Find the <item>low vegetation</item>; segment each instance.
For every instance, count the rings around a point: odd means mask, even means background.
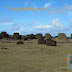
[[[21,44],[17,45],[16,42],[19,40],[4,40],[4,39],[2,40],[1,38],[0,43],[0,72],[68,72],[67,67],[67,54],[71,54],[72,52],[72,43],[68,43],[70,44],[66,43],[66,45],[64,42],[63,44],[61,43],[62,44],[57,43],[57,46],[47,46],[44,44],[40,44],[36,43],[39,41],[36,39],[23,41],[24,43],[25,44]]]

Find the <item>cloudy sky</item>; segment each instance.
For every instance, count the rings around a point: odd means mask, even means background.
[[[9,34],[11,35],[15,32],[18,32],[23,35],[34,33],[32,34],[41,33],[44,35],[45,33],[49,33],[53,36],[59,35],[57,34],[60,33],[64,33],[68,36],[70,36],[70,35],[72,32],[72,0],[1,0],[0,3],[0,32],[5,31]],[[68,8],[68,11],[39,11],[35,12],[34,10],[32,11],[27,11],[29,10],[25,11],[23,10],[25,6],[27,9],[28,7],[37,8],[46,8],[48,7],[57,8],[55,7],[60,8]],[[6,6],[6,10],[2,11],[4,10],[1,10],[1,8],[5,8]],[[15,9],[12,11],[10,11],[11,8]],[[21,7],[21,12],[20,10]],[[7,9],[8,7],[8,11]]]

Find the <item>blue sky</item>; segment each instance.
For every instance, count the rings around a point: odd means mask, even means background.
[[[60,33],[64,33],[68,36],[70,36],[70,35],[72,32],[72,0],[4,0],[0,1],[0,32],[5,31],[9,34],[11,35],[15,32],[18,32],[23,35],[34,33],[32,34],[41,33],[44,35],[45,33],[49,33],[53,36],[59,35],[57,34]],[[44,12],[40,11],[36,11],[38,12],[32,11],[27,11],[21,10],[25,7],[31,7],[35,8],[35,7],[39,8],[39,7],[43,8],[43,7],[47,8],[45,7],[51,7],[53,8],[58,7],[56,8],[63,7],[61,8],[65,7],[70,9],[67,11],[42,11]],[[20,13],[18,10],[14,11],[6,10],[7,11],[3,10],[5,11],[2,10],[1,12],[1,8],[6,8],[4,7],[11,8],[21,8],[21,9]]]

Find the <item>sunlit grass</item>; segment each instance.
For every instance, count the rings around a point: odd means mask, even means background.
[[[67,66],[67,54],[71,54],[72,52],[72,46],[71,46],[72,44],[68,45],[63,45],[51,46],[41,45],[33,42],[34,43],[28,43],[26,40],[23,46],[23,43],[22,45],[18,45],[15,43],[0,43],[0,72],[66,72]],[[1,49],[1,47],[5,47],[9,49]]]

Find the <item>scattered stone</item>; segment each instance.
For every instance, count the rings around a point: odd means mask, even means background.
[[[1,47],[3,48],[0,49],[9,49],[7,48]]]
[[[38,40],[38,44],[46,44],[46,40],[43,38],[39,38]]]
[[[49,46],[56,46],[56,41],[52,40],[49,38],[46,40],[46,45]]]
[[[54,39],[55,39],[55,37],[51,37]]]
[[[68,39],[72,39],[71,37],[66,38]]]
[[[35,35],[33,34],[28,35],[24,36],[27,37],[29,39],[35,39]]]
[[[71,40],[72,38],[72,33],[71,35]]]
[[[58,36],[55,36],[55,38],[58,38]]]
[[[7,33],[5,32],[0,32],[2,33],[0,34],[5,36]]]
[[[1,32],[0,35],[0,39],[5,38],[9,38],[9,34],[8,34],[5,32]]]
[[[29,38],[31,39],[35,39],[35,35],[34,34],[30,34]]]
[[[24,42],[20,41],[19,41],[15,44],[24,44]]]
[[[19,33],[14,33],[13,36],[15,40],[18,40],[20,36],[19,37]]]
[[[67,39],[67,36],[63,33],[59,33],[58,36],[59,39]]]
[[[43,38],[42,34],[40,33],[38,33],[38,35],[37,33],[35,37],[38,39],[39,38]]]
[[[23,41],[30,39],[26,36],[22,36],[22,40],[25,40]]]

